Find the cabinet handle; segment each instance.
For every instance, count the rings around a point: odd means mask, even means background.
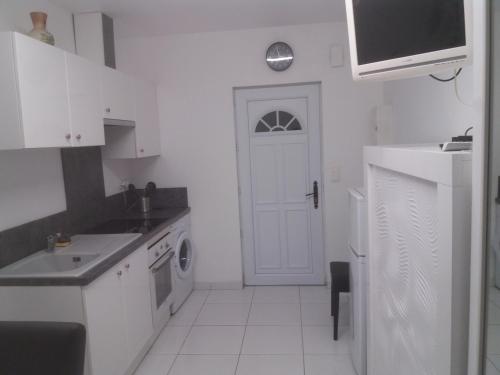
[[[76,137],[77,140],[81,140],[82,137],[81,134],[78,134]]]
[[[105,109],[106,113],[110,113],[111,111],[111,107],[110,109],[109,107]]]
[[[130,269],[130,264],[126,264],[125,267],[127,270]]]
[[[118,277],[122,276],[122,272],[120,269],[117,273],[117,276],[120,276]]]
[[[71,133],[70,135],[69,133],[65,135],[66,140],[70,140],[71,138]]]
[[[140,152],[143,153],[144,153],[144,149],[140,149]]]

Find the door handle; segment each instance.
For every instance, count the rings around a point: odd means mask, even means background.
[[[312,196],[314,200],[314,208],[317,209],[318,209],[319,205],[319,193],[318,182],[316,181],[314,181],[313,186],[313,193],[306,194],[305,196],[308,198]]]

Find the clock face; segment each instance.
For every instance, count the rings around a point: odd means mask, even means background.
[[[287,44],[283,42],[278,42],[273,44],[268,48],[266,56],[266,61],[270,68],[274,70],[279,72],[284,71],[289,68],[292,64],[294,59],[293,51],[291,47]]]

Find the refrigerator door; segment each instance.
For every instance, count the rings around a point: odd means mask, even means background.
[[[367,224],[366,215],[366,203],[365,196],[362,189],[349,189],[349,237],[348,239],[350,248],[358,255],[362,256],[366,255],[367,242],[366,237],[366,222]]]
[[[367,359],[366,317],[367,319],[366,308],[367,305],[366,300],[367,296],[366,279],[366,258],[357,256],[351,247],[350,252],[350,275],[351,297],[350,340],[350,351],[353,364],[356,371],[357,375],[366,375],[367,371],[366,367]]]

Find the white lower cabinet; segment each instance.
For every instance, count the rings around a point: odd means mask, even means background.
[[[122,278],[118,275],[121,265],[108,271],[97,280],[84,289],[84,306],[86,311],[88,343],[92,375],[123,375],[127,367],[128,357],[127,349],[125,339],[125,329],[124,308],[122,296]]]
[[[144,248],[130,255],[125,263],[124,268],[125,268],[122,280],[122,300],[125,314],[125,330],[127,338],[127,348],[129,355],[132,361],[146,344],[149,339],[153,334],[152,312],[149,281],[147,249]]]
[[[147,262],[147,249],[145,245],[130,255],[118,265],[108,271],[96,280],[83,289],[84,306],[87,323],[89,361],[92,375],[124,375],[153,334],[152,315]]]

